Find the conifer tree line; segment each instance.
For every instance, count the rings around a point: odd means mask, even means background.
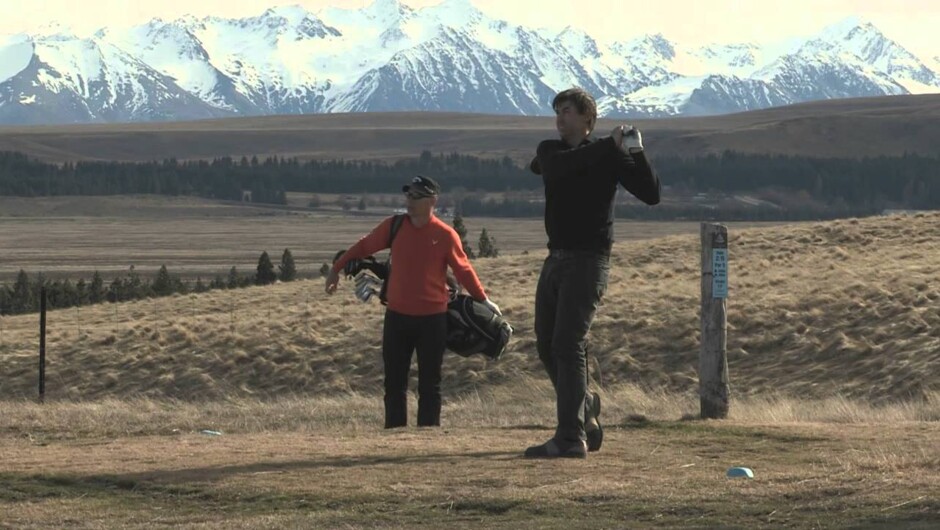
[[[0,315],[31,313],[39,310],[41,289],[46,288],[47,309],[57,309],[96,304],[106,302],[120,302],[169,296],[176,294],[201,293],[211,290],[230,289],[292,281],[298,278],[296,264],[290,250],[286,248],[276,269],[266,250],[260,255],[255,273],[241,274],[234,265],[225,277],[217,275],[206,283],[199,277],[191,284],[183,281],[179,276],[171,274],[164,264],[152,279],[142,276],[133,265],[125,274],[106,282],[97,270],[89,282],[83,278],[73,283],[70,279],[47,280],[40,272],[32,280],[26,271],[21,269],[13,285],[0,285]]]
[[[419,172],[436,177],[446,190],[502,191],[542,189],[542,180],[507,157],[497,160],[457,154],[433,154],[425,150],[419,156],[390,162],[376,161],[300,161],[296,158],[218,158],[211,161],[178,161],[173,159],[143,163],[83,162],[54,165],[33,160],[20,153],[0,152],[0,195],[29,196],[140,194],[187,195],[240,201],[244,191],[251,191],[253,202],[285,204],[286,192],[335,193],[387,193],[399,183]],[[665,186],[684,191],[732,193],[772,189],[805,196],[845,214],[874,213],[885,208],[940,209],[940,154],[932,157],[912,154],[855,159],[773,155],[747,155],[728,151],[722,154],[692,157],[654,156],[653,162]],[[517,201],[485,202],[468,199],[461,205],[464,215],[540,215],[540,207]],[[626,217],[655,218],[698,215],[695,208],[672,209],[659,207],[633,209],[625,213]],[[791,219],[799,208],[759,214]]]

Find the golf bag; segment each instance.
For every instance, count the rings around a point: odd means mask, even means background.
[[[448,349],[459,355],[466,357],[479,353],[493,360],[498,360],[505,349],[511,337],[513,330],[509,323],[485,305],[474,300],[469,295],[459,294],[454,297],[448,305],[447,316],[447,336],[446,345]]]

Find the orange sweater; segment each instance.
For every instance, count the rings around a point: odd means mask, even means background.
[[[473,298],[481,301],[486,298],[485,292],[462,247],[459,237],[454,229],[432,214],[430,222],[419,228],[413,225],[409,216],[405,215],[391,247],[392,271],[387,290],[388,309],[407,315],[419,316],[443,313],[447,311],[448,295],[446,284],[446,271],[448,266],[452,269],[457,280]],[[344,253],[333,265],[333,272],[340,273],[348,261],[366,257],[387,248],[392,220],[390,216]]]

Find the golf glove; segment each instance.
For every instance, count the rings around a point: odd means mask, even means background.
[[[643,151],[642,136],[639,130],[632,126],[624,126],[622,145],[625,151],[632,154]]]
[[[482,303],[488,308],[496,314],[502,317],[502,314],[498,305],[488,298],[486,298]]]

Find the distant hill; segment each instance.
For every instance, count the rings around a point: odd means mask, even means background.
[[[511,158],[521,164],[531,157],[538,140],[555,136],[553,118],[451,113],[410,112],[406,113],[366,113],[238,118],[186,122],[22,127],[0,127],[0,151],[15,150],[48,161],[111,160],[134,161],[177,159],[208,159],[225,156],[279,156],[306,159],[392,159],[417,156],[422,150]],[[729,150],[747,153],[797,154],[821,157],[862,157],[911,153],[940,157],[940,95],[917,95],[822,101],[713,117],[632,121],[642,129],[650,154],[676,154],[690,157]],[[595,131],[602,136],[621,121],[601,119]]]

